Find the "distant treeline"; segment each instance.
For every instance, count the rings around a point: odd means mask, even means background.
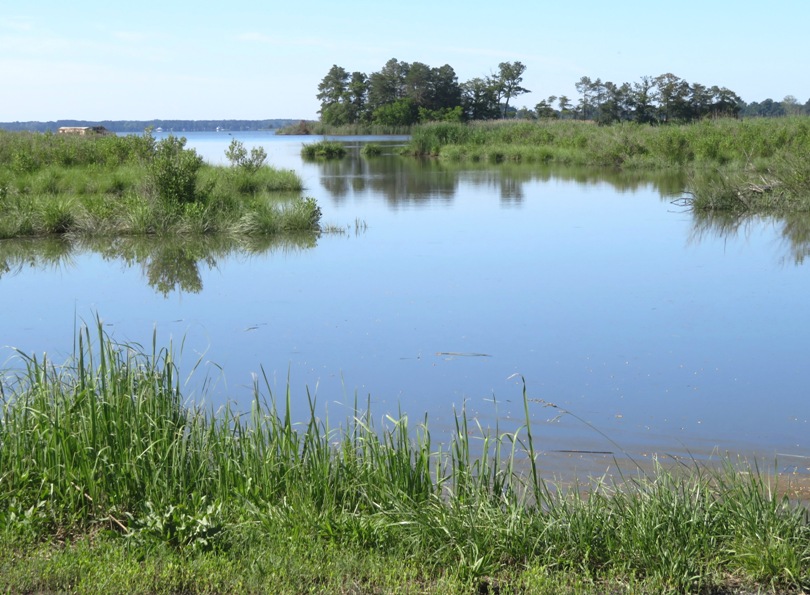
[[[142,133],[147,127],[160,128],[166,131],[181,132],[206,131],[214,131],[218,129],[228,131],[243,131],[276,129],[298,123],[298,119],[234,120],[159,120],[137,121],[124,120],[116,121],[107,120],[97,121],[73,120],[66,119],[46,122],[31,121],[27,122],[0,122],[0,129],[12,131],[35,131],[40,132],[55,131],[61,127],[103,126],[110,131],[124,133]]]
[[[615,83],[583,76],[575,85],[578,97],[552,95],[531,107],[516,108],[510,101],[530,90],[521,86],[526,66],[519,62],[501,62],[495,74],[460,82],[449,64],[437,68],[418,62],[408,63],[392,58],[380,70],[369,75],[334,65],[319,84],[317,98],[322,105],[319,111],[322,124],[333,126],[365,124],[391,126],[407,126],[432,121],[473,121],[503,119],[549,119],[588,120],[606,124],[631,121],[650,124],[685,123],[710,118],[796,115],[810,114],[810,99],[805,105],[789,94],[780,102],[769,99],[748,104],[727,87],[689,82],[671,73],[642,77],[636,82]]]

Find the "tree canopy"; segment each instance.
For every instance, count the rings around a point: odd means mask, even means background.
[[[497,72],[460,83],[452,66],[446,64],[438,68],[419,62],[408,63],[391,57],[380,70],[367,75],[361,72],[350,73],[344,68],[334,64],[319,85],[317,97],[321,104],[320,112],[322,123],[332,125],[361,124],[379,124],[391,126],[407,126],[420,122],[440,120],[486,120],[502,118],[556,118],[591,120],[603,124],[625,121],[653,124],[683,123],[710,117],[773,116],[810,113],[810,100],[803,105],[792,95],[779,102],[767,99],[760,103],[747,104],[735,93],[726,87],[689,82],[669,72],[654,76],[642,76],[638,81],[617,83],[583,75],[574,85],[579,99],[553,95],[537,103],[533,109],[525,107],[517,109],[512,104],[517,97],[530,91],[522,85],[526,66],[519,61],[499,63]]]

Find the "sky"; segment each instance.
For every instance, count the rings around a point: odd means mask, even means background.
[[[512,105],[532,107],[550,95],[566,95],[576,103],[575,83],[583,76],[619,84],[669,72],[694,84],[726,86],[748,102],[794,95],[802,104],[810,99],[809,52],[806,29],[810,19],[810,1],[694,0],[669,1],[613,0],[479,2],[451,0],[286,0],[211,2],[176,0],[124,2],[79,0],[38,1],[0,0],[0,121],[202,119],[317,119],[317,86],[333,64],[368,74],[381,69],[390,58],[434,66],[451,65],[462,82],[496,73],[500,62],[521,61],[526,67],[522,85],[532,91],[512,100]]]

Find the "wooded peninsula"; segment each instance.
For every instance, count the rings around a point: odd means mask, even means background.
[[[531,107],[516,108],[512,101],[531,90],[522,86],[526,66],[520,62],[501,62],[494,74],[460,82],[452,66],[431,67],[421,62],[410,63],[391,58],[380,70],[368,75],[358,71],[350,72],[334,64],[318,86],[317,97],[321,104],[319,112],[322,124],[333,126],[365,124],[389,126],[405,126],[432,121],[473,121],[499,119],[575,119],[607,124],[628,121],[649,124],[690,122],[708,117],[760,117],[810,114],[810,99],[802,106],[794,96],[789,95],[779,102],[769,98],[759,102],[746,103],[733,91],[723,86],[691,83],[671,73],[641,77],[638,81],[618,83],[584,76],[574,84],[579,98],[552,95]]]

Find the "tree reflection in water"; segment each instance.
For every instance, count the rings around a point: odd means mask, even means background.
[[[385,152],[382,156],[363,157],[355,147],[344,159],[317,161],[320,182],[336,205],[343,203],[350,194],[380,194],[393,209],[403,206],[425,205],[435,202],[452,203],[462,182],[476,186],[496,189],[504,205],[520,204],[524,196],[524,185],[531,182],[546,182],[550,180],[571,181],[586,184],[607,184],[621,192],[631,192],[650,185],[663,197],[670,198],[681,193],[685,185],[686,173],[680,170],[643,171],[571,166],[511,163],[498,164],[459,162],[427,158],[402,157],[383,143]]]
[[[317,233],[265,237],[236,237],[221,235],[193,235],[178,237],[131,236],[107,238],[54,239],[50,238],[36,239],[6,240],[0,243],[0,277],[17,274],[27,268],[46,269],[68,269],[72,267],[74,257],[81,252],[96,252],[108,261],[120,260],[130,267],[139,265],[148,284],[165,297],[174,292],[199,293],[203,288],[201,267],[215,268],[218,261],[233,253],[262,254],[274,251],[296,251],[314,247],[317,243]]]

